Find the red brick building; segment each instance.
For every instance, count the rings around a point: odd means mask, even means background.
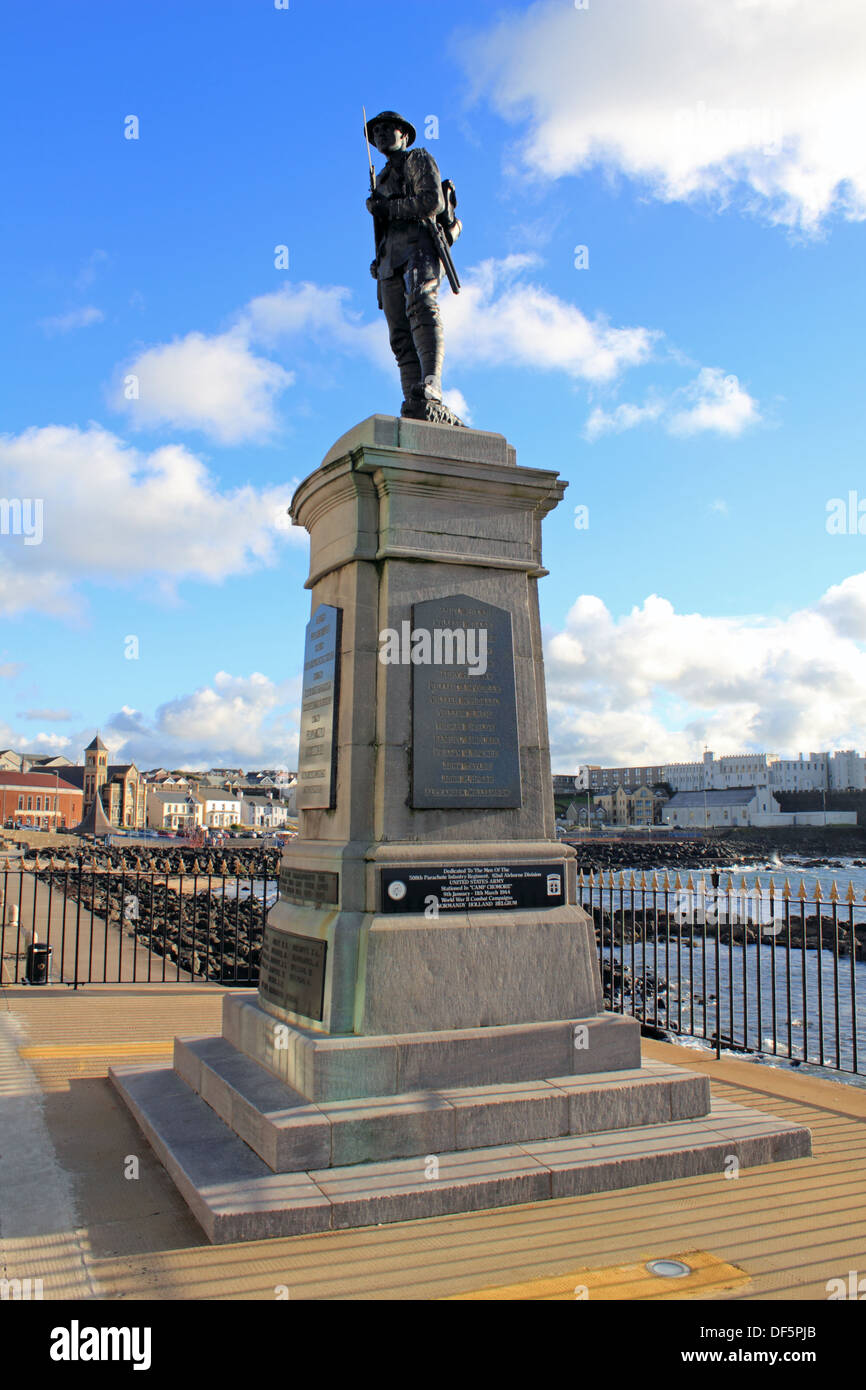
[[[7,771],[0,773],[0,823],[33,827],[71,829],[79,823],[83,815],[83,791],[54,773],[24,773]]]

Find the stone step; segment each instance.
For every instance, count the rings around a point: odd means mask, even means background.
[[[111,1067],[109,1076],[212,1243],[226,1243],[417,1219],[574,1196],[715,1173],[722,1179],[733,1155],[743,1167],[808,1157],[811,1151],[809,1131],[737,1104],[715,1100],[708,1116],[622,1130],[447,1152],[291,1173],[274,1173],[172,1068]]]
[[[440,1089],[399,1095],[314,1104],[220,1037],[175,1038],[174,1071],[276,1172],[289,1172],[546,1139],[660,1123],[705,1115],[710,1105],[709,1078],[661,1063],[646,1063],[639,1069],[489,1086]]]
[[[257,993],[228,991],[223,1000],[223,1037],[246,1055],[315,1104],[365,1097],[388,1096],[447,1088],[494,1085],[640,1068],[640,1021],[625,1015],[603,1013],[580,1019],[390,1035],[328,1034],[281,1021],[262,1007]]]

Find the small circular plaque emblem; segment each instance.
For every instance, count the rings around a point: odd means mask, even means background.
[[[387,891],[389,898],[395,901],[401,901],[405,896],[407,891],[406,884],[399,880],[395,880],[388,885]]]

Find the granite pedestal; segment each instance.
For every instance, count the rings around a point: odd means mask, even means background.
[[[637,1022],[604,1012],[593,925],[577,901],[574,852],[555,840],[537,580],[542,577],[541,524],[567,486],[554,471],[522,468],[502,435],[374,415],[341,438],[294,495],[291,518],[310,532],[311,614],[305,651],[298,794],[300,834],[282,856],[279,897],[264,932],[259,992],[227,995],[221,1038],[176,1040],[174,1069],[113,1068],[112,1078],[212,1240],[247,1239],[511,1204],[722,1170],[728,1157],[759,1164],[809,1154],[809,1132],[738,1106],[711,1107],[707,1079],[657,1064],[642,1067]]]

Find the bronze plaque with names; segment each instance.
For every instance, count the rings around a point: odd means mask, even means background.
[[[283,864],[279,873],[279,894],[281,900],[313,905],[337,905],[339,901],[339,874],[335,872],[289,867]]]
[[[460,594],[414,604],[412,611],[412,631],[409,635],[412,671],[412,807],[420,809],[516,808],[522,805],[511,615],[508,610]]]
[[[329,605],[319,605],[306,628],[296,801],[298,810],[331,809],[336,805],[337,740],[339,702],[340,652],[342,610]]]
[[[263,939],[260,962],[259,992],[265,1000],[291,1012],[319,1021],[323,1019],[327,943],[321,940],[278,930],[266,924]]]

